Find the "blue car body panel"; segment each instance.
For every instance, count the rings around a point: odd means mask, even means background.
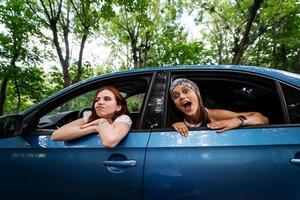
[[[16,145],[12,148],[0,148],[0,160],[6,161],[0,165],[0,173],[1,181],[0,185],[1,195],[1,199],[20,199],[30,196],[30,199],[116,199],[141,199],[142,193],[142,182],[145,151],[150,132],[131,132],[117,147],[108,149],[102,146],[97,134],[90,135],[71,142],[52,142],[49,135],[43,135],[29,136],[24,138],[30,145],[31,149]],[[103,161],[112,160],[126,160],[124,159],[136,161],[136,166],[130,167],[108,167],[103,165]]]
[[[21,137],[19,136],[15,136],[17,137],[4,138],[0,139],[0,149],[3,148],[3,149],[8,148],[16,148],[14,147],[21,148],[30,148],[29,143]]]
[[[213,130],[192,130],[187,138],[174,131],[158,132],[152,132],[149,142],[145,164],[144,199],[177,199],[232,199],[300,199],[300,193],[299,192],[300,186],[298,182],[300,178],[299,167],[290,163],[290,160],[295,157],[300,150],[300,132],[298,127],[293,127],[289,128],[255,128],[231,130],[224,133],[217,133]]]

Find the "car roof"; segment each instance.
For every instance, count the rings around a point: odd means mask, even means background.
[[[173,71],[188,70],[219,71],[229,71],[246,72],[251,73],[258,74],[279,80],[289,83],[298,87],[300,87],[300,74],[298,74],[281,70],[270,68],[254,66],[236,65],[199,65],[191,66],[184,65],[182,66],[169,66],[161,67],[149,68],[145,68],[137,70],[129,70],[127,71],[128,73],[136,71],[145,71],[143,72],[150,71]]]
[[[254,66],[236,65],[183,65],[179,66],[171,66],[153,67],[149,67],[137,69],[133,69],[114,72],[109,73],[100,75],[90,78],[81,81],[73,85],[80,84],[102,78],[107,78],[115,76],[122,75],[137,73],[143,73],[159,71],[174,71],[187,70],[220,71],[229,71],[246,72],[251,73],[258,74],[286,82],[296,86],[300,88],[300,74],[298,74],[281,70],[270,68]]]

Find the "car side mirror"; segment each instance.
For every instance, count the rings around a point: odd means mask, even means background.
[[[9,137],[17,135],[20,133],[20,129],[22,120],[22,116],[20,115],[10,115],[8,116],[1,116],[0,119],[0,137]]]

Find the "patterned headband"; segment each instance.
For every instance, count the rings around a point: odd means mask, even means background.
[[[181,85],[182,85],[186,86],[190,88],[200,97],[200,92],[198,87],[195,83],[190,80],[183,78],[177,78],[179,79],[175,79],[172,83],[170,87],[170,92],[172,95],[172,92],[176,86]]]

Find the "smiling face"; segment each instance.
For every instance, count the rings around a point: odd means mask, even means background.
[[[177,108],[185,114],[186,118],[188,118],[196,120],[199,118],[199,100],[198,95],[195,93],[196,92],[187,86],[183,85],[178,85],[173,89],[172,94],[172,98]]]
[[[114,115],[116,111],[120,111],[121,107],[121,105],[118,105],[116,101],[116,99],[114,95],[111,91],[105,89],[98,93],[98,94],[95,100],[94,107],[97,115],[102,118],[111,119]]]

